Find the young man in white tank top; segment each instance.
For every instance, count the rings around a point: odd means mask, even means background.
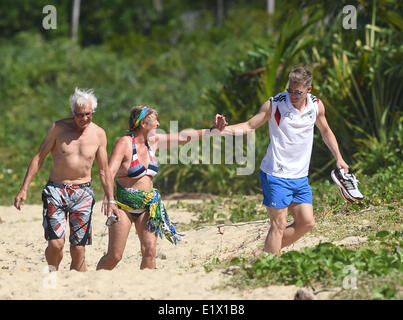
[[[308,182],[308,174],[313,142],[314,124],[318,127],[323,140],[335,158],[337,168],[343,168],[348,173],[348,166],[341,156],[336,138],[326,121],[324,104],[318,98],[310,94],[312,87],[312,74],[306,69],[301,67],[292,70],[289,76],[289,86],[286,92],[277,94],[264,103],[257,114],[245,122],[226,127],[222,134],[245,134],[260,127],[265,123],[269,123],[270,144],[260,167],[260,177],[264,198],[263,203],[267,209],[271,224],[264,246],[263,251],[279,255],[282,248],[290,245],[312,229],[315,223],[313,214],[312,197],[312,192]],[[287,227],[287,220],[288,210],[292,215],[295,221]]]

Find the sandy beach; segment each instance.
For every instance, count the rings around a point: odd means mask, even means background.
[[[157,249],[157,270],[139,270],[141,258],[138,238],[133,227],[122,260],[113,271],[95,271],[97,263],[107,248],[108,238],[104,224],[105,218],[100,210],[101,204],[97,202],[94,209],[93,222],[93,244],[86,248],[86,260],[88,272],[82,273],[69,270],[70,260],[68,238],[65,246],[63,259],[58,272],[48,274],[44,253],[47,243],[43,236],[41,205],[25,205],[20,213],[13,207],[0,207],[0,299],[36,299],[83,299],[186,300],[233,300],[237,299],[282,300],[293,299],[298,288],[294,286],[274,286],[243,290],[232,288],[222,289],[222,282],[230,280],[230,272],[216,271],[207,272],[203,266],[214,258],[224,261],[235,255],[249,254],[262,246],[269,226],[267,221],[261,221],[222,226],[215,225],[184,231],[185,235],[182,241],[175,246],[164,239],[159,239]],[[177,222],[189,223],[192,219],[196,220],[196,215],[183,209],[169,208],[175,200],[165,201],[172,221]],[[317,245],[322,240],[308,235],[288,249],[297,249],[301,247]],[[315,295],[315,299],[327,299],[329,293]]]

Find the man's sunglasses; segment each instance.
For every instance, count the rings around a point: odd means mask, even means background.
[[[78,118],[83,118],[84,116],[89,117],[91,117],[92,116],[94,112],[84,113],[78,113],[74,111],[74,115]]]
[[[289,88],[287,88],[287,92],[290,94],[294,94],[298,96],[302,96],[303,92],[298,90],[293,90]]]

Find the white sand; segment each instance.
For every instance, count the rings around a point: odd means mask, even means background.
[[[163,238],[158,240],[157,270],[139,270],[141,258],[139,250],[139,242],[133,226],[122,260],[113,271],[95,271],[96,265],[107,249],[108,235],[103,236],[105,218],[100,211],[100,202],[95,205],[93,219],[93,244],[86,247],[87,272],[81,273],[69,270],[70,260],[68,237],[64,251],[64,256],[58,272],[50,274],[45,272],[47,265],[43,254],[47,244],[43,236],[42,219],[42,205],[25,205],[20,213],[13,207],[0,207],[0,299],[141,299],[208,300],[217,299],[222,300],[245,299],[293,299],[298,288],[294,286],[275,286],[244,290],[233,288],[222,288],[222,283],[231,279],[230,272],[216,271],[206,272],[203,265],[217,258],[221,261],[229,261],[231,256],[248,254],[262,246],[268,229],[268,223],[264,221],[223,227],[211,226],[198,229],[185,231],[186,236],[176,247]],[[169,203],[177,201],[165,201],[172,221],[188,223],[196,216],[186,211],[170,208]],[[295,244],[291,249],[297,249],[303,246],[316,245],[321,240],[308,235]],[[316,295],[314,299],[327,299],[328,293]]]

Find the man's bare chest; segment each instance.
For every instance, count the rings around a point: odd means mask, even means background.
[[[68,134],[58,135],[56,142],[55,151],[59,156],[65,156],[63,157],[72,156],[78,156],[86,158],[93,158],[98,150],[99,144],[97,137],[94,135],[89,134],[83,135]]]

